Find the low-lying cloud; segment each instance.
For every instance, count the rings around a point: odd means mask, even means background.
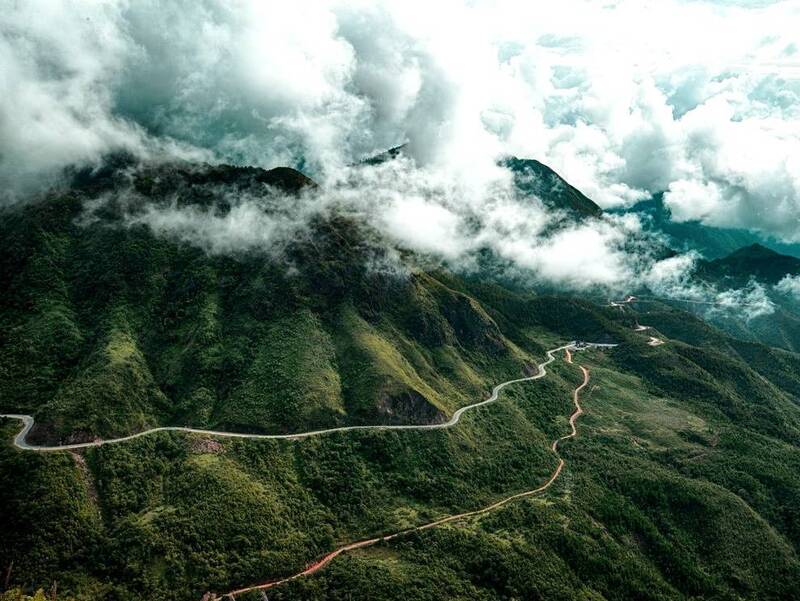
[[[710,315],[736,313],[748,320],[772,314],[776,310],[776,305],[769,296],[767,288],[763,284],[756,282],[751,282],[746,286],[739,289],[724,290],[715,295],[715,304],[708,309]]]
[[[279,249],[306,232],[308,222],[296,213],[277,213],[265,212],[258,199],[237,197],[229,210],[222,214],[212,209],[189,206],[180,207],[176,204],[166,207],[147,205],[145,211],[128,216],[127,226],[145,224],[157,235],[168,236],[204,249],[211,254],[229,254],[251,249]]]
[[[773,313],[776,307],[769,292],[800,297],[800,278],[788,275],[770,290],[756,280],[739,289],[721,288],[695,276],[700,256],[692,252],[664,257],[666,238],[643,227],[636,214],[608,214],[576,220],[571,214],[545,206],[541,199],[518,188],[504,168],[480,190],[436,169],[419,168],[412,159],[402,156],[380,164],[342,167],[339,178],[322,186],[305,188],[298,196],[267,186],[238,190],[229,185],[214,183],[170,189],[168,198],[143,196],[135,187],[124,187],[86,201],[80,225],[106,220],[108,215],[121,216],[123,227],[147,226],[154,234],[199,247],[212,256],[257,252],[285,265],[288,273],[293,270],[290,249],[297,242],[314,243],[314,224],[335,216],[349,216],[368,228],[365,232],[372,245],[362,258],[371,270],[405,275],[415,267],[443,266],[461,273],[489,273],[527,285],[564,291],[587,292],[613,299],[632,292],[649,294],[659,300],[685,302],[709,317],[731,316],[750,319]],[[402,251],[414,251],[413,259]]]
[[[0,16],[0,178],[5,202],[14,201],[69,164],[91,163],[118,149],[151,159],[161,156],[262,166],[293,165],[315,177],[325,191],[314,208],[341,205],[361,213],[399,245],[468,267],[478,248],[489,248],[516,268],[563,286],[620,288],[630,283],[680,277],[687,265],[660,261],[649,255],[636,219],[608,217],[554,230],[555,216],[534,201],[515,199],[497,159],[508,154],[541,159],[604,207],[627,206],[662,190],[674,219],[758,230],[789,240],[800,240],[800,51],[795,40],[800,24],[800,7],[794,2],[762,3],[756,8],[713,2],[567,1],[547,9],[518,2],[368,2],[361,0],[301,1],[282,4],[245,0],[107,1],[77,4],[64,0],[32,0],[8,5]],[[269,216],[244,199],[223,216],[192,209],[160,209],[134,216],[154,229],[218,252],[284,239],[304,216]],[[348,167],[367,156],[405,142],[413,164],[361,171]]]
[[[749,320],[773,314],[776,309],[776,304],[770,296],[770,291],[767,286],[753,279],[741,288],[723,288],[694,276],[700,257],[695,253],[687,253],[658,261],[649,268],[641,282],[645,286],[659,299],[676,302],[701,313],[710,318],[732,316]]]
[[[790,297],[796,300],[800,300],[800,275],[794,275],[788,274],[782,278],[774,287],[777,292]]]
[[[100,220],[110,202],[127,227],[145,225],[156,234],[196,246],[213,255],[260,251],[279,259],[286,259],[285,251],[292,243],[313,236],[310,225],[333,214],[351,216],[377,233],[388,255],[397,257],[397,250],[410,250],[425,264],[440,264],[463,273],[486,268],[485,260],[492,260],[490,269],[508,278],[562,289],[622,293],[640,284],[645,274],[652,281],[660,280],[659,266],[665,263],[653,255],[659,241],[643,230],[636,216],[605,216],[575,221],[567,213],[546,207],[538,197],[519,191],[504,169],[481,190],[434,169],[418,168],[411,159],[403,157],[379,165],[347,167],[340,170],[341,179],[316,188],[308,188],[299,196],[287,196],[276,190],[233,191],[230,187],[207,183],[202,190],[177,190],[171,198],[149,199],[131,188],[105,194],[87,203],[82,223]],[[203,197],[203,203],[191,202],[189,195]]]

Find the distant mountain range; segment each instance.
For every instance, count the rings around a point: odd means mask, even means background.
[[[784,276],[800,274],[800,258],[781,254],[760,244],[756,243],[739,249],[724,257],[703,263],[701,269],[702,274],[726,281],[734,286],[746,284],[748,279],[753,278],[759,281],[773,285],[779,282]]]
[[[800,244],[785,243],[742,229],[719,228],[703,224],[696,221],[678,222],[672,220],[670,211],[663,201],[663,194],[659,193],[649,199],[638,203],[631,208],[614,212],[631,212],[640,216],[651,229],[665,234],[669,237],[674,248],[681,250],[696,250],[708,259],[717,259],[729,254],[740,248],[756,244],[762,245],[780,253],[800,258]]]

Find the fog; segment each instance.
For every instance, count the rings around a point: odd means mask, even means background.
[[[800,66],[800,3],[683,2],[678,0],[593,2],[570,0],[546,7],[516,2],[266,2],[238,0],[155,1],[6,0],[0,15],[0,178],[3,202],[20,202],[71,164],[91,164],[120,149],[150,160],[162,158],[299,168],[319,181],[324,193],[298,215],[286,215],[276,225],[244,199],[225,218],[174,209],[135,216],[159,232],[192,241],[213,253],[280,240],[309,212],[343,203],[361,213],[397,244],[468,267],[477,247],[486,246],[521,270],[562,286],[623,288],[633,281],[656,281],[687,262],[666,266],[649,256],[636,219],[607,217],[553,232],[549,227],[558,217],[533,201],[516,199],[498,159],[508,155],[537,158],[552,167],[604,208],[631,205],[661,190],[675,220],[697,220],[714,226],[750,228],[788,241],[800,240]],[[404,142],[409,156],[400,166],[354,171],[350,164]]]

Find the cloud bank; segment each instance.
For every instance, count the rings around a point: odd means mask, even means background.
[[[117,188],[86,202],[80,223],[105,222],[109,215],[122,215],[122,224],[128,227],[145,225],[156,234],[194,245],[213,255],[257,252],[291,264],[287,250],[294,242],[314,239],[313,224],[333,216],[349,216],[367,227],[366,235],[379,249],[375,256],[386,256],[386,261],[375,268],[406,271],[408,262],[400,259],[398,251],[411,250],[421,266],[442,265],[462,273],[492,273],[524,283],[569,290],[622,294],[646,281],[657,282],[693,265],[658,260],[659,240],[643,230],[636,216],[605,215],[576,221],[568,213],[546,207],[538,197],[519,191],[508,173],[479,189],[435,169],[418,167],[412,159],[403,156],[381,164],[343,167],[338,180],[323,186],[306,189],[296,197],[268,187],[237,190],[233,186],[209,183],[190,189],[170,188],[166,196],[143,196],[135,186]],[[150,181],[155,177],[146,171],[143,179]],[[110,223],[119,225],[115,216]]]
[[[183,153],[215,160],[268,166],[296,164],[320,178],[357,159],[405,141],[418,163],[448,169],[472,181],[492,177],[495,158],[505,153],[541,158],[604,207],[628,204],[661,190],[676,219],[761,230],[789,240],[799,240],[800,142],[800,6],[795,2],[760,3],[754,8],[729,3],[637,0],[605,3],[571,0],[545,10],[515,2],[474,2],[400,3],[339,0],[285,4],[241,0],[76,2],[72,0],[33,0],[6,5],[0,22],[0,176],[7,179],[33,178],[71,162],[91,160],[120,146],[142,153]]]
[[[110,152],[124,149],[144,158],[173,157],[264,166],[292,165],[320,180],[331,203],[344,203],[367,214],[382,231],[407,246],[451,260],[462,260],[482,245],[544,279],[576,288],[587,284],[614,287],[632,279],[664,277],[679,264],[662,265],[635,244],[640,228],[634,219],[610,218],[548,234],[553,217],[537,206],[513,201],[497,158],[508,154],[539,158],[604,207],[627,206],[661,190],[675,220],[698,220],[715,226],[752,228],[788,240],[800,240],[800,51],[795,35],[800,28],[800,6],[797,2],[730,3],[669,0],[567,1],[548,7],[509,1],[371,2],[356,0],[280,3],[251,0],[103,0],[34,0],[8,3],[0,15],[0,182],[7,202],[72,163],[90,163]],[[212,251],[235,247],[237,234],[256,241],[282,229],[244,205],[214,223],[200,213],[140,216],[157,230],[181,231],[190,239],[206,234]],[[347,165],[405,141],[416,171],[388,181],[384,171],[355,175]],[[368,183],[376,203],[355,202]],[[343,184],[358,179],[354,193]]]
[[[774,287],[777,292],[790,297],[796,300],[800,300],[800,276],[788,274],[782,278]]]

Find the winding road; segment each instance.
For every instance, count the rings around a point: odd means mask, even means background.
[[[20,420],[24,426],[15,437],[13,443],[17,448],[25,451],[48,452],[75,450],[125,442],[157,432],[172,431],[193,433],[219,437],[258,439],[276,439],[295,440],[332,433],[360,430],[430,430],[454,427],[465,412],[496,402],[502,389],[512,384],[537,380],[547,375],[546,366],[555,361],[555,353],[565,351],[566,362],[573,363],[572,352],[589,348],[613,348],[616,344],[590,343],[571,342],[547,351],[546,360],[538,364],[536,374],[503,382],[494,387],[489,398],[458,409],[447,422],[427,425],[395,425],[349,426],[289,434],[256,434],[238,433],[174,426],[154,428],[123,437],[108,439],[100,439],[89,442],[49,446],[28,444],[26,437],[35,422],[32,416],[24,414],[0,414],[0,417]],[[319,571],[340,554],[357,549],[392,540],[415,532],[419,532],[452,522],[491,512],[515,500],[540,494],[548,489],[559,477],[566,463],[558,452],[559,443],[577,435],[576,421],[583,412],[578,396],[588,383],[590,375],[586,367],[578,366],[583,374],[583,382],[573,390],[574,411],[569,418],[571,432],[556,439],[551,444],[551,450],[558,457],[558,464],[548,479],[539,487],[512,495],[480,509],[448,516],[431,522],[386,535],[354,542],[339,547],[310,564],[302,571],[294,575],[235,590],[225,594],[223,598],[231,599],[248,592],[271,589],[285,583]],[[203,599],[213,599],[217,597],[206,595]]]
[[[23,423],[23,427],[15,437],[13,442],[17,448],[28,451],[49,452],[75,450],[125,442],[155,433],[169,431],[193,433],[217,437],[256,439],[300,440],[306,438],[340,432],[363,430],[430,430],[450,428],[458,423],[465,412],[490,404],[496,401],[501,390],[509,385],[538,379],[546,375],[546,366],[555,360],[554,353],[565,350],[577,348],[577,343],[574,341],[548,351],[546,360],[538,365],[538,370],[535,375],[506,381],[495,386],[490,397],[485,400],[465,406],[455,411],[448,421],[435,424],[407,425],[370,425],[346,426],[288,434],[262,434],[240,433],[175,426],[156,427],[123,437],[108,439],[99,439],[87,442],[49,446],[29,444],[26,440],[27,435],[34,424],[34,417],[24,414],[0,414],[0,417],[19,420]],[[582,343],[583,347],[611,348],[616,344]]]
[[[611,301],[610,306],[620,306],[628,303],[637,301],[642,302],[660,302],[667,303],[678,302],[691,304],[717,306],[733,306],[730,302],[717,300],[702,300],[686,298],[672,297],[674,298],[650,296],[635,296],[631,295],[622,301]],[[751,306],[755,307],[762,306],[758,303],[736,302],[734,306],[741,307],[746,307]]]
[[[608,306],[617,307],[624,312],[625,307],[634,302],[641,300],[640,297],[630,296],[621,301],[610,301]],[[648,345],[653,346],[658,346],[666,343],[664,340],[654,336],[649,336]],[[640,332],[652,329],[652,327],[650,326],[641,325],[637,319],[635,323],[634,331]]]
[[[60,445],[37,445],[28,443],[26,439],[35,422],[32,416],[25,414],[0,414],[0,417],[19,420],[24,425],[13,440],[14,446],[24,451],[51,452],[75,450],[125,442],[159,432],[172,431],[231,438],[300,440],[314,436],[360,430],[428,430],[445,429],[455,426],[466,412],[496,402],[502,389],[512,384],[537,380],[547,375],[546,366],[555,361],[555,353],[564,351],[566,362],[573,364],[572,352],[588,348],[612,348],[616,344],[584,343],[571,342],[547,351],[546,360],[538,364],[536,374],[503,382],[495,386],[487,399],[463,407],[454,412],[447,422],[435,424],[411,425],[372,425],[346,426],[288,434],[259,434],[241,433],[176,426],[156,427],[123,437]],[[580,403],[580,393],[588,384],[591,375],[584,366],[578,365],[583,374],[583,381],[573,390],[573,401],[575,409],[569,418],[570,432],[554,440],[549,448],[558,457],[558,464],[548,479],[539,487],[506,497],[488,506],[475,510],[452,515],[424,524],[389,534],[346,544],[328,553],[311,563],[302,571],[290,576],[230,591],[222,598],[232,600],[239,595],[255,591],[264,591],[319,571],[342,553],[370,546],[460,520],[488,513],[516,500],[541,494],[553,485],[561,474],[566,463],[557,450],[561,442],[577,436],[576,421],[584,413]],[[611,301],[609,305],[624,310],[625,306],[640,300],[632,295],[621,301]],[[655,346],[665,342],[650,335],[648,344]],[[639,331],[649,330],[651,326],[642,326],[637,320],[634,330]],[[207,593],[202,599],[217,599],[214,595]]]
[[[583,412],[580,402],[579,395],[588,384],[590,377],[588,369],[578,365],[583,374],[583,382],[573,390],[573,401],[575,408],[569,419],[570,433],[556,439],[552,443],[550,448],[558,459],[558,464],[548,480],[538,487],[506,497],[488,506],[475,510],[452,515],[424,524],[386,535],[354,542],[346,544],[330,552],[308,565],[304,570],[288,577],[277,579],[231,591],[223,595],[222,599],[234,600],[237,596],[251,592],[268,590],[289,582],[318,572],[338,556],[349,551],[367,547],[383,542],[387,542],[404,536],[437,527],[448,523],[485,514],[500,508],[513,501],[543,493],[558,479],[565,465],[565,460],[558,454],[558,445],[563,441],[577,436],[576,420]],[[579,349],[574,342],[547,352],[548,359],[539,365],[539,371],[535,376],[505,382],[495,387],[490,401],[496,400],[498,392],[508,384],[539,379],[546,374],[545,366],[554,360],[553,353],[564,349],[566,361],[572,365],[573,361],[571,351],[589,347],[612,347],[617,345],[605,344],[584,344]],[[470,408],[482,404],[487,404],[488,400],[482,403],[470,406]],[[217,598],[208,596],[203,599],[213,599]]]
[[[583,374],[583,382],[573,390],[573,401],[575,408],[569,419],[570,433],[556,439],[552,443],[550,448],[558,459],[558,464],[549,478],[539,487],[506,497],[488,506],[475,510],[445,517],[438,520],[383,536],[358,541],[346,544],[328,553],[310,564],[302,571],[290,576],[234,590],[223,595],[222,599],[234,600],[238,595],[256,591],[264,591],[317,572],[322,569],[338,556],[346,552],[370,546],[436,527],[448,523],[484,514],[495,510],[513,501],[543,493],[558,479],[565,465],[565,462],[557,450],[560,442],[577,436],[577,420],[583,413],[579,396],[581,392],[589,383],[590,373],[584,366],[578,365]],[[547,352],[547,360],[538,366],[539,370],[535,376],[508,381],[496,386],[489,400],[462,408],[461,412],[496,400],[500,390],[509,384],[538,379],[546,375],[545,366],[554,361],[554,353],[563,350],[568,363],[573,364],[572,352],[592,347],[607,348],[618,346],[614,344],[582,343],[572,342]],[[622,307],[635,301],[635,297],[630,296],[622,301],[611,301],[611,306]],[[653,346],[664,344],[663,340],[651,336],[648,344]],[[640,325],[637,320],[634,330],[645,331],[652,327]],[[439,427],[451,426],[458,421],[455,413],[453,420]],[[206,596],[203,601],[217,598]]]
[[[54,452],[96,447],[125,442],[158,432],[171,431],[192,433],[218,437],[253,439],[270,439],[299,440],[314,436],[360,430],[433,430],[454,427],[466,412],[495,402],[503,389],[512,384],[537,380],[547,375],[546,366],[555,361],[555,353],[564,351],[567,363],[573,364],[572,352],[590,348],[613,348],[615,344],[571,342],[547,351],[546,360],[538,364],[536,374],[503,382],[494,387],[489,398],[463,407],[454,412],[448,422],[422,425],[377,425],[347,426],[289,434],[258,434],[240,433],[175,426],[157,427],[119,438],[103,439],[80,443],[57,445],[33,445],[26,441],[27,435],[35,423],[32,416],[24,414],[0,414],[0,417],[20,420],[24,425],[12,442],[19,450],[41,452]],[[565,465],[565,461],[558,453],[559,443],[577,435],[576,421],[583,412],[579,398],[580,392],[588,385],[590,374],[584,366],[578,366],[583,374],[583,382],[573,390],[574,411],[569,418],[570,432],[554,440],[550,448],[559,460],[554,471],[544,483],[536,488],[511,495],[483,508],[448,516],[431,522],[386,535],[349,543],[332,551],[310,564],[302,571],[294,575],[235,590],[225,594],[222,598],[233,599],[239,595],[254,591],[263,591],[319,571],[340,554],[395,539],[412,533],[419,532],[452,522],[491,512],[513,501],[543,493],[558,479]],[[216,599],[208,594],[203,599]],[[639,325],[639,329],[647,329]]]
[[[588,348],[610,348],[618,345],[598,343],[580,343],[574,341],[547,351],[546,360],[538,364],[536,374],[503,382],[494,387],[489,398],[463,407],[455,411],[447,422],[435,424],[411,425],[372,425],[346,426],[288,434],[260,434],[240,433],[175,426],[156,427],[123,437],[60,445],[41,445],[29,444],[26,439],[35,422],[32,416],[25,414],[0,414],[0,417],[19,420],[24,425],[13,440],[14,446],[25,451],[48,452],[66,451],[126,442],[158,432],[172,431],[231,438],[300,440],[314,436],[360,430],[428,430],[445,429],[455,426],[466,412],[496,402],[502,389],[512,384],[537,380],[547,375],[546,366],[555,361],[555,353],[564,351],[566,362],[573,364],[572,352]],[[561,442],[577,436],[576,420],[583,414],[579,396],[582,390],[589,384],[590,372],[584,366],[578,365],[583,374],[583,381],[573,390],[573,401],[575,409],[569,418],[570,432],[554,440],[550,448],[558,459],[558,464],[548,479],[539,487],[509,496],[480,509],[447,516],[431,522],[389,534],[346,544],[324,555],[296,574],[228,592],[222,598],[232,600],[239,595],[255,591],[264,591],[319,571],[342,553],[388,541],[456,521],[488,513],[516,500],[541,494],[553,485],[561,474],[566,463],[557,450]],[[621,301],[611,301],[610,305],[621,309],[639,299],[629,296]],[[653,346],[663,344],[663,340],[651,336],[649,342]],[[645,331],[651,328],[637,323],[634,330]],[[203,600],[218,598],[207,593]]]

